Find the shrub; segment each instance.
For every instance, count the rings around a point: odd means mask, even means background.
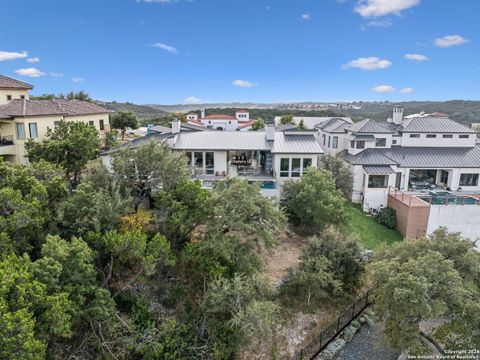
[[[346,341],[340,338],[338,338],[327,346],[320,356],[321,360],[332,360],[339,351],[345,346],[346,342]]]
[[[379,223],[384,225],[388,227],[389,228],[395,228],[397,223],[396,218],[396,213],[394,209],[387,207],[381,209],[378,213],[376,217],[376,219]]]

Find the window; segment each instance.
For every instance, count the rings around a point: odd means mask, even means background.
[[[300,177],[301,167],[301,159],[299,158],[294,158],[292,159],[291,172],[291,177]]]
[[[378,147],[386,147],[386,138],[376,138],[375,141],[375,146]]]
[[[478,186],[479,180],[479,174],[461,174],[460,176],[460,180],[459,185],[462,186]]]
[[[468,139],[469,137],[469,135],[459,135],[459,138],[464,139]]]
[[[323,144],[325,147],[326,143],[326,135],[324,134],[322,135],[323,139]]]
[[[328,148],[330,148],[331,144],[331,138],[329,135],[328,140]]]
[[[25,95],[21,95],[20,98],[20,99],[24,100],[22,99],[25,99]]]
[[[21,140],[25,140],[25,124],[23,123],[16,123],[16,131],[17,139]]]
[[[214,174],[214,153],[212,152],[206,152],[205,155],[205,162],[206,174]]]
[[[428,134],[427,133],[426,138],[435,138],[438,136],[435,134]]]
[[[410,134],[409,137],[412,138],[420,138],[420,134]]]
[[[440,178],[440,182],[444,184],[445,185],[449,184],[448,183],[448,179],[449,175],[448,171],[442,170],[441,169]]]
[[[388,185],[388,175],[369,175],[368,182],[368,187],[371,188],[386,188]]]
[[[104,122],[103,118],[102,120],[101,118],[99,121],[99,129],[102,131],[105,129]]]
[[[397,144],[397,140],[392,140],[392,145],[396,145]]]
[[[281,158],[280,161],[280,177],[289,177],[289,167],[290,159],[288,158]]]
[[[38,134],[37,123],[29,123],[29,134],[30,138],[38,138]]]
[[[443,138],[453,138],[453,135],[449,134],[445,134],[444,133]]]
[[[194,166],[197,168],[203,169],[203,153],[201,152],[195,152],[194,155]]]
[[[88,122],[90,123],[89,124],[90,126],[94,126],[94,121],[92,120]]]
[[[365,141],[356,141],[356,148],[359,149],[364,149],[365,147]]]
[[[334,136],[332,140],[332,146],[334,149],[338,148],[338,137],[336,136]]]
[[[356,147],[355,146],[355,141],[351,141],[350,146],[352,148]]]
[[[305,172],[308,168],[309,167],[312,165],[312,159],[308,158],[304,158],[306,159],[303,159],[303,172]]]
[[[12,99],[12,95],[6,95],[6,97],[7,101],[11,101]]]
[[[192,165],[192,152],[185,152],[185,155],[187,159],[187,163],[189,167],[190,166]]]

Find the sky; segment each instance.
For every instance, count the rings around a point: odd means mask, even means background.
[[[18,0],[12,1],[0,0],[0,7],[3,14],[0,18],[0,73],[34,84],[33,94],[68,92],[84,89],[95,99],[162,104],[221,102],[351,101],[480,99],[480,1],[476,0],[134,0]]]

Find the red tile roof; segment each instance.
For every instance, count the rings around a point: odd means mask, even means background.
[[[240,113],[249,113],[249,111],[245,110],[238,110],[235,112]]]
[[[201,120],[237,120],[236,117],[229,115],[219,114],[215,114],[213,115],[209,115],[205,117],[200,119]]]
[[[240,129],[245,128],[250,126],[255,122],[253,121],[247,121],[249,122],[245,122],[241,125],[236,128]]]

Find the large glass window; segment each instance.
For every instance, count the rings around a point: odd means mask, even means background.
[[[290,159],[288,158],[281,158],[280,161],[280,177],[289,177],[289,167]]]
[[[308,168],[309,167],[312,165],[312,159],[308,158],[304,158],[306,159],[303,159],[303,172],[305,172]]]
[[[23,123],[16,123],[16,131],[17,139],[21,140],[25,140],[25,124]]]
[[[194,166],[197,168],[203,169],[203,152],[194,152]]]
[[[205,155],[205,163],[206,173],[209,174],[214,174],[214,153],[212,152],[206,152]]]
[[[446,185],[448,184],[448,182],[449,172],[444,170],[441,170],[440,177],[440,182]]]
[[[187,159],[187,163],[189,167],[190,166],[192,165],[192,152],[185,152],[185,155]]]
[[[479,180],[479,174],[461,174],[460,177],[460,181],[459,185],[462,186],[478,186]]]
[[[336,149],[337,147],[338,149],[338,136],[334,136],[332,140],[332,148]]]
[[[386,188],[388,185],[388,175],[369,175],[368,183],[368,187],[371,188]]]
[[[386,145],[386,138],[376,138],[375,141],[375,146],[378,147],[385,147]]]
[[[37,123],[29,123],[29,134],[30,138],[38,138],[38,134]]]
[[[301,167],[301,159],[299,158],[293,158],[292,161],[292,166],[291,177],[300,177]]]

